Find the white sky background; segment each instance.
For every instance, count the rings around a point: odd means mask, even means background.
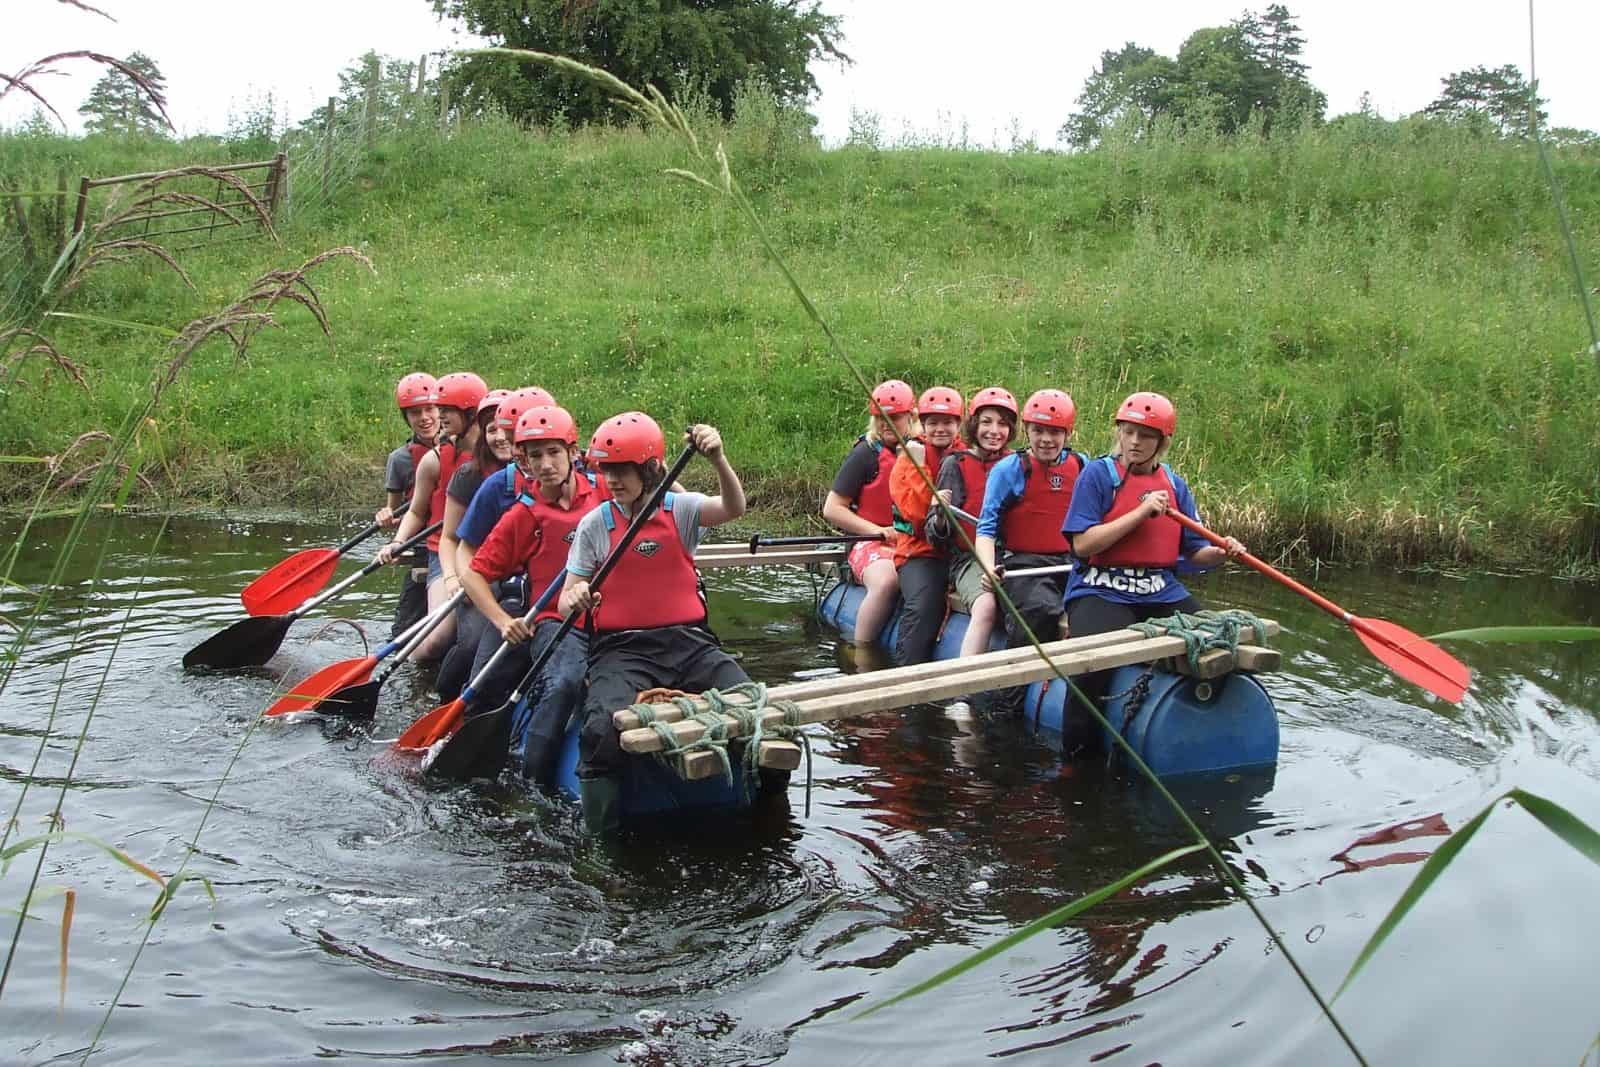
[[[1049,148],[1101,52],[1130,40],[1170,56],[1195,28],[1226,23],[1247,8],[1263,10],[1270,0],[1123,0],[1119,3],[1028,0],[823,0],[824,10],[844,16],[844,48],[856,64],[815,68],[822,94],[813,106],[829,144],[844,140],[853,109],[877,114],[883,135],[891,142],[906,131],[951,140],[966,132],[970,144],[1008,146],[1015,123],[1021,136]],[[256,17],[246,5],[211,0],[92,0],[119,20],[113,23],[53,0],[0,0],[0,70],[15,74],[26,63],[56,51],[87,48],[122,57],[137,49],[152,56],[167,78],[170,113],[181,134],[224,131],[231,112],[242,112],[271,91],[281,117],[297,122],[338,88],[336,74],[368,49],[413,60],[423,52],[470,45],[473,39],[436,19],[427,0],[281,0]],[[1436,97],[1442,76],[1477,65],[1529,68],[1528,7],[1520,0],[1471,4],[1391,0],[1301,0],[1287,4],[1301,26],[1310,80],[1329,96],[1329,116],[1357,109],[1363,90],[1386,118],[1418,110]],[[1538,74],[1553,125],[1600,130],[1600,94],[1594,89],[1592,49],[1600,38],[1600,4],[1589,0],[1540,0],[1535,8]],[[78,60],[67,75],[37,83],[77,133],[82,127],[76,108],[103,70]],[[0,121],[13,126],[32,112],[33,102],[14,91],[0,103]]]

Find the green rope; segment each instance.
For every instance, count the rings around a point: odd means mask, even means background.
[[[680,710],[684,720],[698,722],[705,728],[701,738],[682,744],[669,723],[661,722],[656,715],[660,704],[635,704],[629,708],[642,724],[654,730],[663,747],[655,756],[684,777],[686,755],[700,751],[714,751],[720,763],[725,783],[733,784],[733,769],[728,752],[730,720],[738,727],[745,745],[743,756],[745,795],[750,796],[759,777],[759,750],[762,739],[770,738],[801,743],[806,758],[806,813],[809,817],[812,780],[812,754],[808,736],[802,729],[799,705],[789,700],[769,700],[765,683],[745,682],[722,690],[710,689],[696,697],[674,696],[669,702]],[[783,722],[765,726],[762,714],[770,708],[783,712]]]
[[[1226,649],[1231,654],[1236,652],[1243,631],[1247,628],[1254,630],[1254,642],[1261,643],[1267,639],[1266,625],[1257,615],[1241,610],[1228,610],[1223,612],[1203,611],[1193,614],[1176,613],[1171,617],[1132,624],[1128,627],[1150,637],[1170,636],[1182,638],[1185,643],[1187,659],[1191,667],[1198,669],[1198,660],[1203,653],[1216,649]]]

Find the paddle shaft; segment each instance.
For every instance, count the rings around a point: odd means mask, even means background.
[[[1261,559],[1247,552],[1242,552],[1236,558],[1302,596],[1326,612],[1358,629],[1362,627],[1362,620]],[[1165,514],[1178,522],[1181,526],[1203,537],[1218,547],[1227,548],[1227,539],[1210,530],[1170,505]]]
[[[380,530],[380,525],[374,522],[342,544],[336,550],[337,555],[342,556]],[[398,513],[409,509],[411,500],[409,497],[394,510]]]
[[[317,596],[307,601],[288,615],[292,619],[297,619],[324,603],[339,595],[363,578],[385,565],[376,558],[356,572]],[[432,524],[419,532],[400,546],[396,553],[398,555],[414,547],[443,526],[441,521]]]
[[[465,597],[465,590],[459,590],[452,597],[381,649],[376,655],[379,660],[384,659],[398,648],[399,653],[391,663],[387,665],[376,679],[380,684],[410,657],[431,632],[439,626]]]
[[[531,626],[536,618],[558,594],[564,585],[567,572],[564,567],[540,595],[521,620],[524,626]],[[476,694],[476,687],[507,652],[514,646],[509,642],[502,640],[501,644],[479,672],[471,679],[460,695],[461,700],[466,701]]]
[[[881,534],[785,537],[769,538],[758,534],[752,537],[749,543],[749,553],[756,554],[761,548],[795,546],[820,545],[869,541],[880,541],[884,539]]]

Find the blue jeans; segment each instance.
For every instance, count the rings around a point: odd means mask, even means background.
[[[588,653],[587,637],[575,628],[566,635],[525,692],[525,697],[512,712],[509,734],[509,765],[528,779],[542,785],[551,785],[570,715],[583,704]],[[563,624],[556,620],[544,620],[535,627],[533,639],[508,650],[476,686],[467,714],[479,714],[499,708]],[[478,647],[485,662],[500,645],[499,633],[486,626]]]

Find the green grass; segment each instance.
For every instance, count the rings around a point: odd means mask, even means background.
[[[1430,123],[1356,124],[1235,141],[1173,133],[1076,156],[983,153],[930,148],[818,150],[769,113],[755,110],[716,132],[778,244],[850,350],[873,374],[972,389],[997,381],[1020,393],[1048,385],[1069,389],[1079,404],[1078,448],[1103,450],[1115,402],[1138,387],[1168,392],[1181,411],[1173,464],[1190,478],[1209,520],[1271,556],[1292,545],[1325,558],[1517,562],[1560,571],[1600,560],[1596,486],[1600,433],[1588,412],[1596,374],[1549,194],[1529,148],[1474,139]],[[230,300],[256,274],[347,243],[371,256],[378,274],[335,266],[316,279],[336,337],[331,350],[309,317],[289,310],[237,366],[222,346],[199,354],[157,415],[161,462],[145,471],[182,504],[375,506],[382,455],[404,435],[390,401],[393,381],[408,370],[476,369],[495,385],[545,384],[588,426],[625,407],[647,409],[667,426],[703,420],[721,425],[759,513],[777,519],[812,512],[864,417],[857,389],[743,225],[720,203],[660,173],[685,161],[667,135],[637,132],[530,133],[487,119],[446,138],[427,132],[384,142],[329,206],[296,215],[280,252],[261,242],[186,254],[198,293],[154,265],[118,266],[97,274],[70,310],[175,326]],[[164,359],[152,335],[58,319],[53,336],[90,377],[86,393],[32,361],[5,399],[0,454],[54,454],[85,429],[116,426]],[[50,176],[64,155],[135,170],[178,161],[170,147],[141,163],[128,145],[17,137],[0,140],[4,165]],[[1594,278],[1600,179],[1593,156],[1557,156],[1585,268]],[[35,467],[0,470],[7,498],[27,499]]]

